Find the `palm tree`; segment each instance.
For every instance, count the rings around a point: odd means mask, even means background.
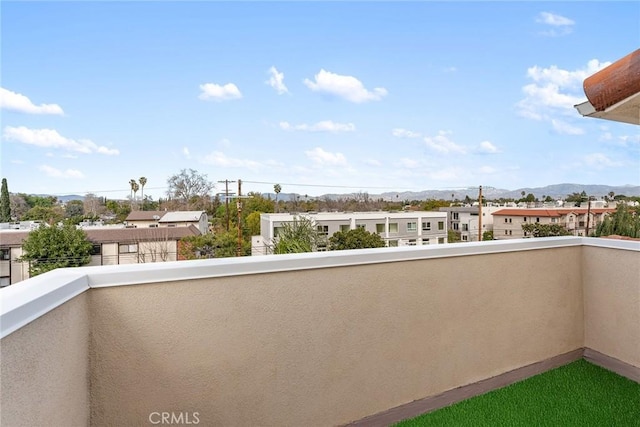
[[[139,182],[141,187],[141,194],[142,206],[142,210],[144,210],[144,186],[145,186],[147,182],[147,178],[143,176],[139,178]]]
[[[274,191],[276,195],[275,202],[276,213],[278,210],[278,196],[282,189],[280,184],[275,184],[274,187]]]
[[[134,193],[134,200],[136,200],[136,196],[137,192],[140,188],[137,182],[134,179],[132,186],[132,190]]]
[[[133,206],[134,190],[134,186],[138,185],[137,184],[135,180],[133,179],[132,178],[129,182],[131,191],[130,195],[131,199],[132,209],[133,211]]]

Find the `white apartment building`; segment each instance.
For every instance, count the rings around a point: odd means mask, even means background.
[[[330,238],[334,233],[363,227],[366,231],[379,234],[388,246],[426,245],[447,243],[447,213],[432,211],[400,211],[396,212],[376,211],[374,212],[330,212],[293,214],[289,213],[275,213],[261,214],[260,235],[252,237],[252,255],[268,255],[280,228],[286,223],[292,223],[297,217],[305,217],[315,222],[318,231]]]
[[[493,213],[504,207],[488,205],[482,207],[482,216],[481,220],[482,228],[482,233],[478,232],[480,227],[479,214],[479,208],[477,204],[473,206],[457,207],[445,207],[439,208],[440,212],[447,212],[447,228],[460,233],[460,238],[462,242],[466,242],[479,241],[483,232],[493,231]]]

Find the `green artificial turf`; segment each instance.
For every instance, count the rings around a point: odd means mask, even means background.
[[[400,427],[427,426],[596,426],[640,426],[640,384],[581,359],[577,361],[508,386],[396,424]]]

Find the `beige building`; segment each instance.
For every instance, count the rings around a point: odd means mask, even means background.
[[[104,227],[89,228],[84,230],[93,245],[91,260],[88,266],[113,265],[175,261],[179,259],[179,240],[184,237],[202,234],[194,224],[189,226],[169,228],[138,228]],[[20,230],[1,230],[0,235],[0,287],[4,287],[29,278],[29,264],[18,260],[23,254],[22,243],[27,237],[30,231]]]
[[[193,225],[199,229],[201,234],[207,234],[209,230],[208,214],[204,211],[132,211],[127,217],[125,221],[126,228],[154,228],[165,227],[169,228],[178,227],[187,227]]]
[[[587,227],[590,234],[603,220],[606,215],[615,211],[615,209],[609,208],[577,208],[539,209],[522,209],[518,208],[502,209],[493,213],[493,221],[494,239],[498,240],[523,238],[530,237],[523,231],[522,226],[526,224],[534,223],[549,224],[557,224],[565,228],[575,236],[587,236]]]

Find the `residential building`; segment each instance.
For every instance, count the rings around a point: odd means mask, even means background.
[[[535,223],[548,224],[556,224],[565,228],[575,236],[587,236],[587,227],[590,234],[604,219],[605,215],[615,212],[615,209],[609,208],[601,208],[576,207],[572,208],[544,209],[502,209],[493,213],[494,230],[494,239],[498,240],[511,239],[516,239],[530,237],[521,227],[525,224]]]
[[[199,230],[201,234],[205,234],[209,233],[209,225],[208,216],[205,211],[132,211],[125,220],[125,225],[130,228],[184,227],[195,225]]]
[[[252,255],[264,255],[270,253],[270,248],[277,236],[280,228],[286,223],[292,223],[298,217],[302,216],[313,221],[319,232],[328,237],[339,231],[346,231],[358,228],[363,228],[367,231],[379,234],[385,242],[386,246],[405,246],[430,245],[447,243],[447,230],[446,223],[447,217],[445,212],[425,211],[400,211],[394,212],[377,211],[373,212],[329,212],[296,214],[286,213],[277,213],[261,214],[261,235],[252,237]]]
[[[179,240],[184,237],[202,234],[194,224],[189,226],[158,228],[127,228],[112,226],[84,228],[88,238],[93,244],[91,260],[88,266],[113,265],[173,261],[179,260]],[[0,287],[11,285],[29,278],[29,264],[18,260],[23,254],[22,243],[27,237],[30,231],[18,230],[0,230]]]
[[[482,234],[479,231],[479,207],[476,203],[474,206],[454,207],[440,207],[439,211],[447,213],[447,225],[448,229],[460,234],[461,241],[466,242],[476,241],[480,240],[483,232],[489,231],[493,231],[493,218],[492,213],[503,208],[498,206],[488,205],[482,207]]]

